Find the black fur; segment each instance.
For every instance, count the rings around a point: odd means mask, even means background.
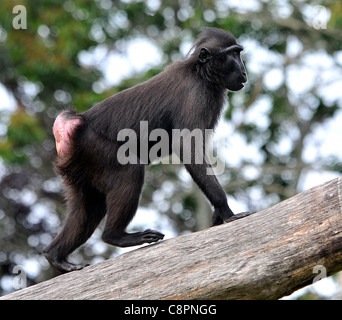
[[[169,66],[165,71],[145,82],[117,94],[99,103],[87,111],[78,115],[70,113],[64,117],[79,117],[83,121],[71,138],[70,157],[58,158],[56,164],[56,170],[65,183],[68,215],[62,230],[45,251],[45,256],[54,267],[64,272],[82,268],[67,262],[67,256],[88,239],[102,219],[107,213],[107,220],[102,239],[107,243],[122,247],[158,241],[164,237],[161,233],[151,230],[129,234],[124,231],[135,214],[137,208],[144,178],[145,164],[133,164],[121,165],[117,160],[117,152],[122,142],[117,141],[118,132],[125,128],[133,129],[139,138],[140,121],[148,121],[149,130],[161,128],[166,130],[171,138],[171,129],[213,129],[217,123],[227,95],[227,90],[239,90],[247,80],[243,64],[238,53],[243,49],[236,42],[234,36],[224,30],[213,28],[206,28],[195,43],[190,54],[186,60],[177,62]],[[204,159],[204,164],[185,164],[186,168],[214,207],[213,225],[220,224],[234,215],[228,206],[225,193],[214,175],[206,175],[206,169],[211,165]]]

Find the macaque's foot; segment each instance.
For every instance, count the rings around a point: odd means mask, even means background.
[[[233,221],[239,219],[246,217],[256,212],[240,212],[242,213],[235,214],[235,215],[231,217],[226,220],[225,219],[225,223],[228,223]]]
[[[140,245],[144,243],[151,243],[156,242],[163,239],[164,238],[164,234],[154,230],[147,229],[147,230],[141,232],[131,233],[123,233],[122,235],[114,237],[109,237],[105,235],[103,236],[103,240],[108,243],[116,246],[123,247],[127,247],[131,246]]]
[[[52,266],[58,270],[63,273],[80,270],[84,268],[86,266],[78,265],[68,262],[67,260],[61,260],[59,261],[52,258],[46,253],[44,253],[45,257]]]

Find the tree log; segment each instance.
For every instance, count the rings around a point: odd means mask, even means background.
[[[311,283],[322,268],[330,275],[342,269],[342,177],[341,177],[301,193],[272,207],[226,224],[143,247],[106,261],[87,267],[82,270],[69,273],[7,295],[1,299],[277,299]]]

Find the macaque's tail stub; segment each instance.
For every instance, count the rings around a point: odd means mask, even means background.
[[[56,119],[53,126],[53,132],[55,139],[57,152],[59,157],[64,158],[71,155],[72,143],[72,136],[74,135],[75,131],[83,122],[83,120],[79,118],[75,118],[75,115],[67,111],[63,111],[65,112],[60,113]]]

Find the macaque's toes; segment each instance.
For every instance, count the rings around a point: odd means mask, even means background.
[[[148,229],[144,231],[142,235],[142,238],[144,242],[149,243],[156,242],[163,239],[165,235],[157,231]]]
[[[45,255],[46,258],[50,264],[51,265],[58,270],[63,273],[72,272],[70,271],[75,271],[83,269],[84,266],[71,263],[66,260],[62,260],[58,261],[53,259],[46,254]]]

